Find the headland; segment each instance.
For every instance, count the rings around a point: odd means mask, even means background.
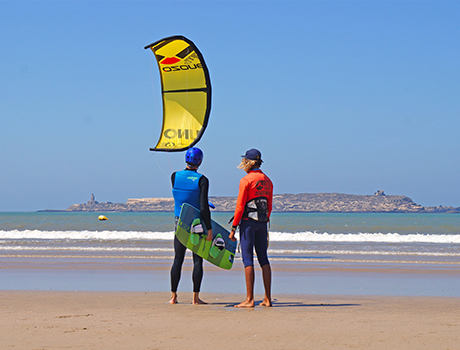
[[[380,190],[371,195],[359,195],[336,193],[316,193],[282,194],[273,195],[273,212],[302,212],[325,213],[460,213],[460,207],[445,206],[425,207],[416,203],[409,197],[402,195],[387,195]],[[174,208],[174,198],[148,198],[128,199],[126,203],[97,202],[93,194],[88,202],[80,204],[74,204],[63,210],[43,210],[47,211],[88,212],[172,212]],[[233,212],[236,204],[236,197],[212,196],[208,199],[215,205],[216,211],[225,212]]]

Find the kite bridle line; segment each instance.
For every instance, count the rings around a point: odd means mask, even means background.
[[[150,61],[151,81],[152,91],[154,100],[155,108],[155,112],[158,122],[159,127],[160,125],[160,131],[162,127],[162,119],[160,119],[159,114],[158,102],[156,97],[155,90],[155,86],[154,79],[153,74],[154,76],[153,69],[153,65],[152,56],[150,54]],[[169,177],[169,175],[164,171],[159,162],[156,153],[158,152],[152,152],[155,154],[155,158],[157,165],[162,172],[165,176]],[[169,152],[166,152],[171,174],[173,171],[172,166],[169,155]]]

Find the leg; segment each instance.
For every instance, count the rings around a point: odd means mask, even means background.
[[[270,264],[265,264],[267,265],[262,266],[263,282],[264,284],[265,294],[263,302],[259,305],[264,306],[270,307],[272,306],[271,297],[271,269]]]
[[[174,241],[174,247],[175,255],[173,265],[172,265],[170,274],[171,276],[171,298],[169,302],[171,304],[177,304],[177,290],[178,286],[181,276],[181,271],[182,265],[184,261],[186,249],[175,236]]]
[[[203,276],[203,258],[193,253],[193,257],[194,265],[192,277],[193,283],[193,299],[192,304],[196,305],[203,304],[208,304],[199,298],[199,294],[202,280]]]
[[[254,280],[255,278],[254,267],[255,266],[251,265],[245,267],[245,274],[246,284],[247,296],[246,300],[239,304],[234,307],[254,307]]]
[[[254,282],[255,276],[253,263],[254,231],[251,225],[248,221],[243,220],[240,225],[240,239],[242,256],[243,260],[245,275],[246,287],[247,295],[246,300],[235,306],[238,307],[254,307]]]
[[[266,306],[272,306],[271,299],[271,269],[268,258],[267,254],[268,244],[267,235],[268,237],[267,224],[260,223],[255,235],[255,248],[260,266],[261,266],[264,286],[265,292],[264,301],[259,305]]]

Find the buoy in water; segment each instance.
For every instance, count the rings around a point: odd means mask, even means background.
[[[102,215],[101,215],[97,218],[100,220],[108,220],[108,218],[106,216]]]

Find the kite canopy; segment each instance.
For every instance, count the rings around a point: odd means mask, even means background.
[[[211,86],[209,74],[202,55],[193,42],[182,36],[172,36],[160,40],[145,47],[152,50],[156,58],[160,72],[163,104],[163,123],[160,138],[156,146],[150,151],[183,151],[195,145],[201,138],[207,125],[211,107]]]

